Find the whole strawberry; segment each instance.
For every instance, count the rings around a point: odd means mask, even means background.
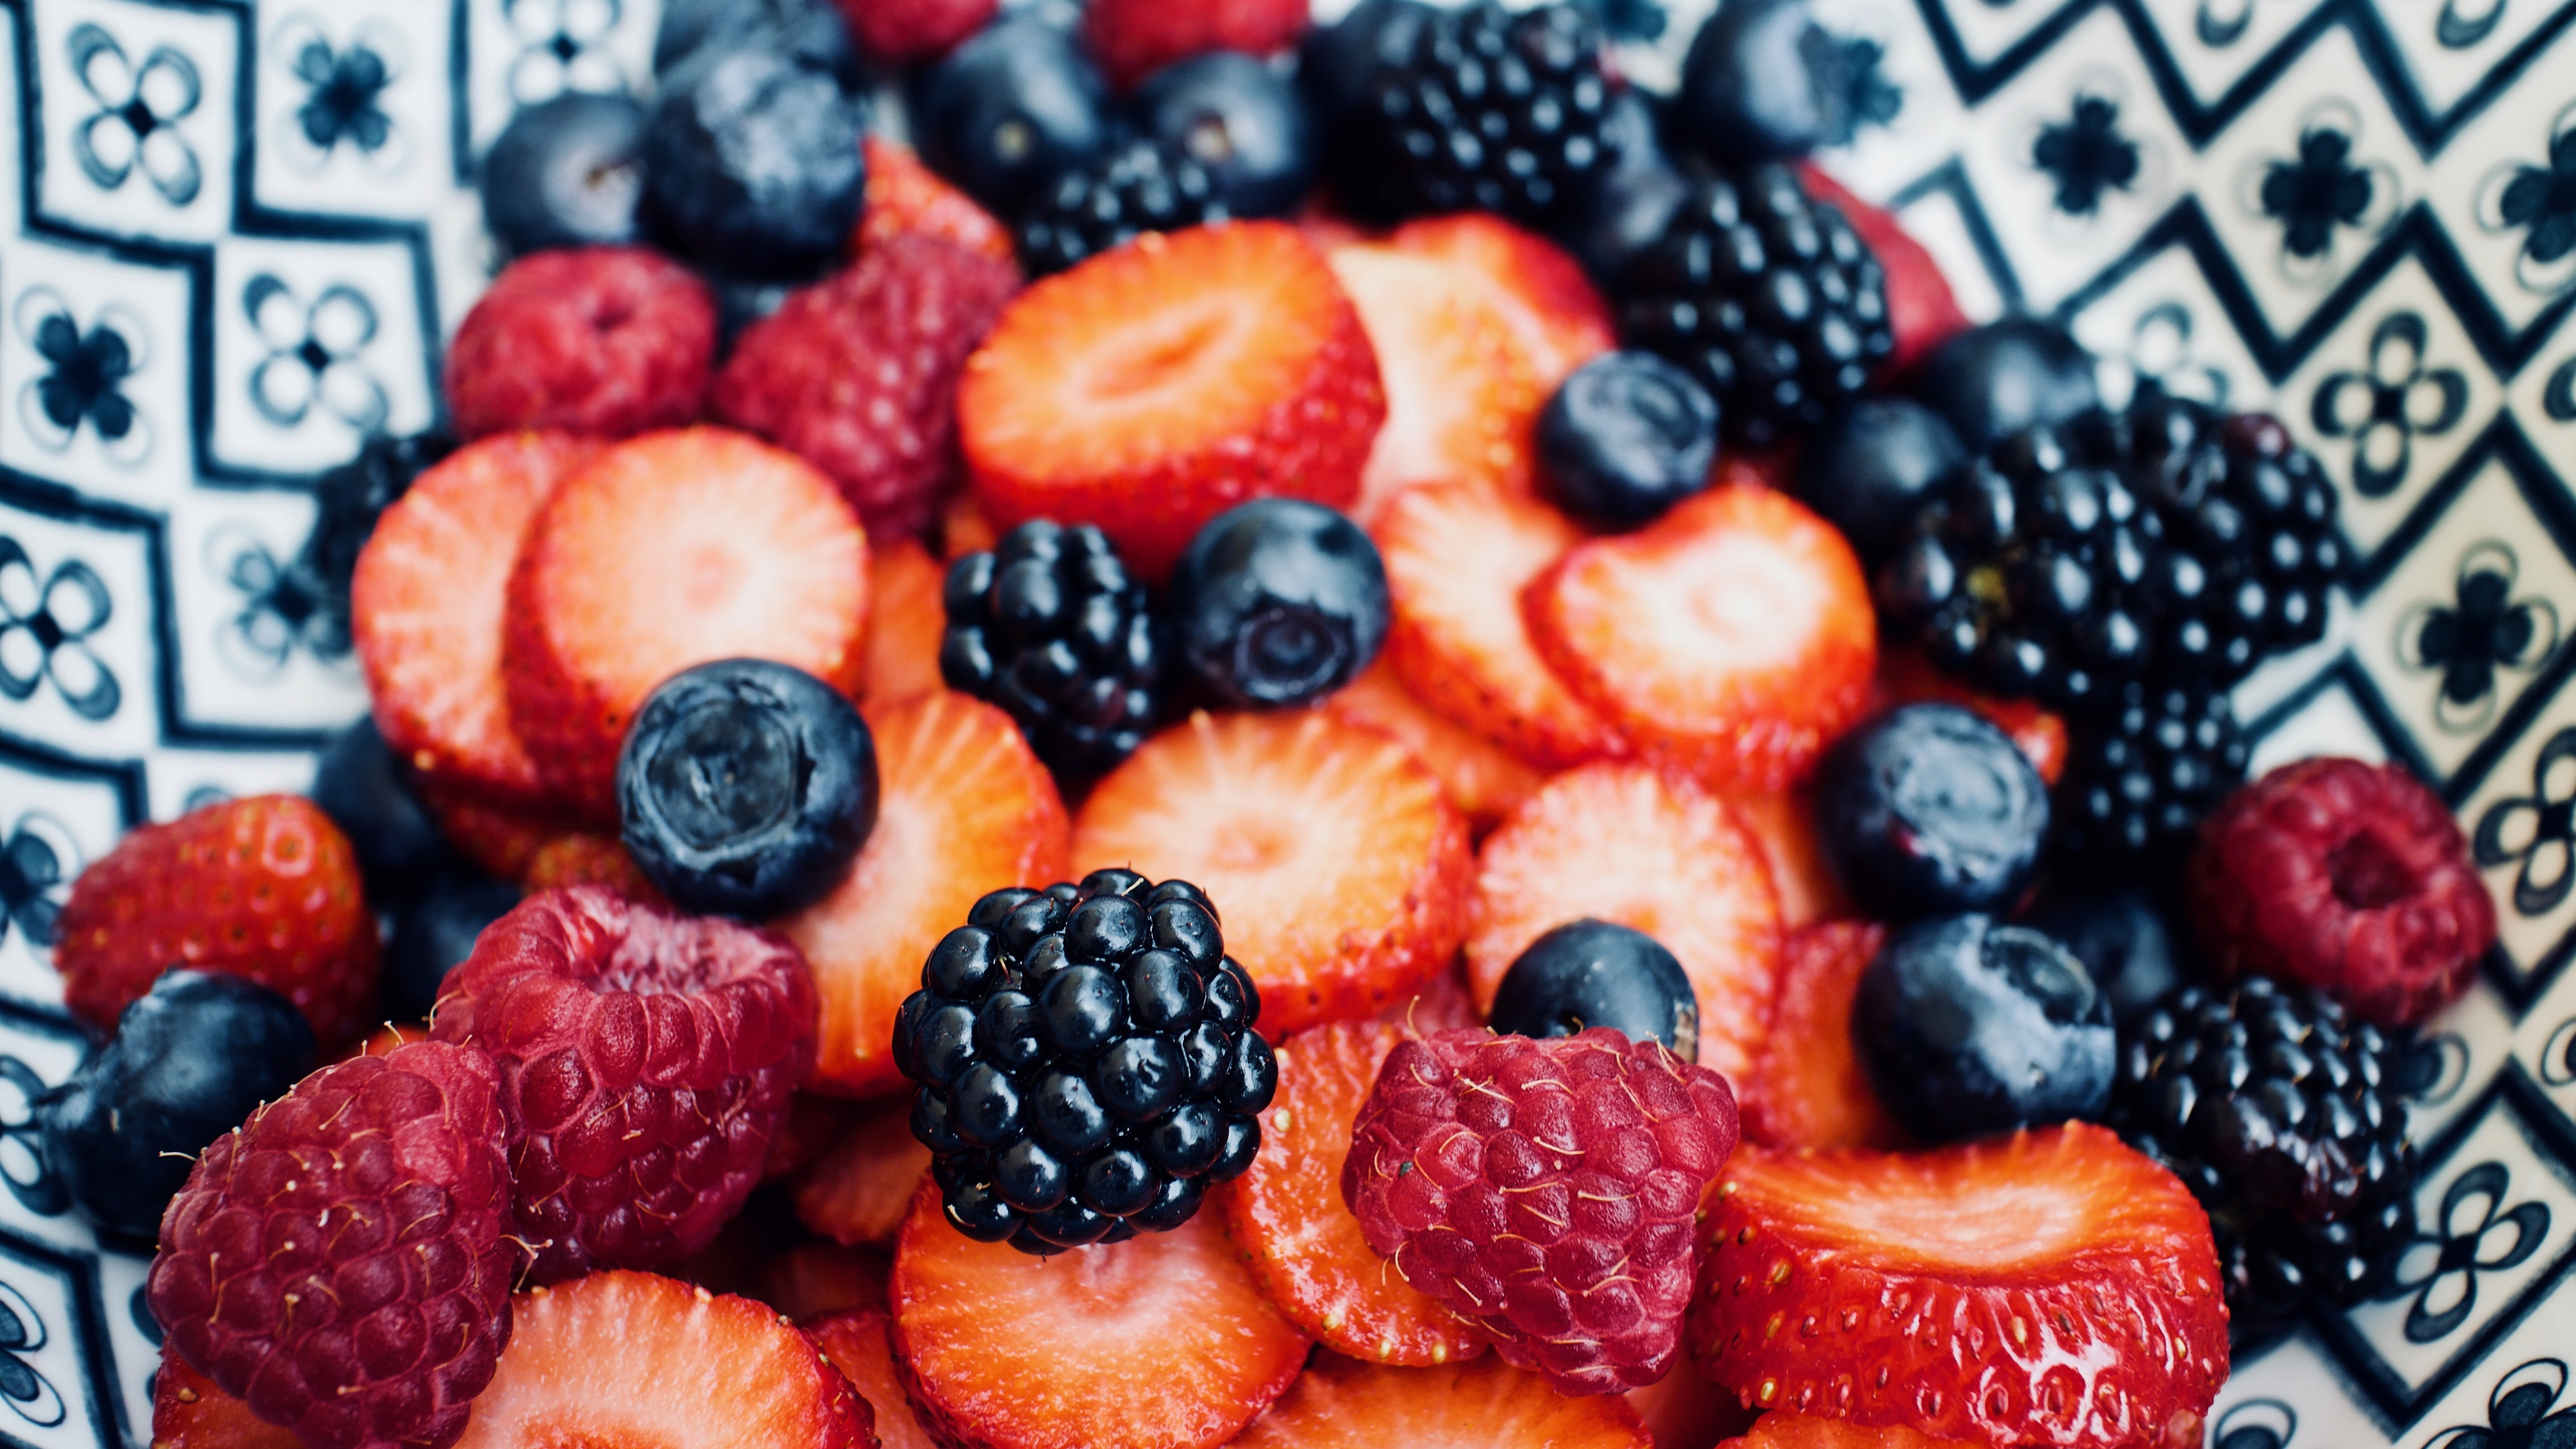
[[[581,885],[535,895],[483,931],[470,957],[447,978],[432,1032],[439,1042],[471,1042],[490,1054],[499,1072],[501,1109],[510,1124],[516,1231],[535,1252],[531,1281],[552,1284],[598,1269],[666,1267],[704,1248],[750,1193],[797,1084],[813,1066],[817,998],[804,958],[779,936],[723,918],[685,916],[625,898],[607,886]]]
[[[206,1150],[165,1214],[147,1285],[149,1307],[176,1353],[263,1419],[292,1430],[308,1449],[445,1448],[463,1433],[470,1402],[490,1380],[511,1328],[511,1278],[520,1254],[507,1236],[509,1192],[493,1063],[475,1048],[419,1041],[382,1056],[359,1056],[312,1074]]]
[[[356,852],[337,826],[307,798],[281,794],[245,798],[202,807],[172,822],[135,829],[80,875],[58,919],[55,959],[72,1013],[106,1032],[169,966],[184,966],[246,977],[287,997],[304,1013],[323,1052],[354,1041],[378,1015],[378,930],[363,895]]]
[[[1355,1124],[1341,1190],[1370,1244],[1412,1284],[1491,1334],[1502,1356],[1572,1394],[1614,1394],[1655,1382],[1672,1369],[1694,1277],[1695,1216],[1701,1197],[1738,1143],[1738,1113],[1726,1079],[1662,1048],[1597,1026],[1570,1037],[1541,1040],[1459,1028],[1404,1042],[1391,1051]]]

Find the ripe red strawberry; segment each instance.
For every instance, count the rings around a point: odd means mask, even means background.
[[[904,997],[919,988],[922,962],[943,934],[964,922],[973,902],[989,890],[1066,878],[1068,821],[1054,783],[1007,714],[964,695],[944,691],[887,709],[867,710],[878,756],[880,791],[879,819],[846,878],[829,896],[777,926],[806,954],[822,1003],[814,1089],[850,1095],[886,1094],[905,1085],[890,1056],[893,1022]]]
[[[443,382],[457,430],[469,438],[512,429],[555,428],[614,438],[687,423],[697,415],[706,392],[718,334],[715,303],[705,284],[676,261],[643,247],[594,247],[536,252],[507,266],[468,313],[447,353]]]
[[[1827,744],[1860,718],[1867,707],[1876,658],[1876,628],[1867,579],[1840,533],[1783,492],[1724,487],[1688,500],[1646,530],[1578,546],[1528,591],[1527,614],[1539,653],[1585,698],[1651,751],[1671,757],[1720,787],[1777,791],[1805,777]]]
[[[1820,922],[1859,915],[1822,852],[1809,791],[1801,789],[1775,793],[1733,792],[1726,798],[1742,823],[1760,840],[1779,900],[1782,927],[1792,930]]]
[[[1273,1040],[1317,1022],[1367,1015],[1404,998],[1453,956],[1462,937],[1472,861],[1466,826],[1430,771],[1392,738],[1319,711],[1198,715],[1150,740],[1095,788],[1075,821],[1071,860],[1079,873],[1113,865],[1197,885],[1215,902],[1229,947],[1260,992],[1259,1030]]]
[[[908,1393],[940,1443],[990,1449],[1209,1449],[1228,1442],[1292,1383],[1308,1355],[1308,1340],[1269,1305],[1212,1214],[1200,1213],[1181,1226],[1049,1260],[966,1238],[946,1222],[935,1186],[926,1184],[902,1230],[890,1287],[896,1354]]]
[[[519,1296],[517,1329],[460,1442],[464,1449],[524,1449],[537,1445],[724,1445],[731,1449],[863,1449],[874,1444],[871,1409],[793,1326],[763,1304],[646,1272],[605,1272]]]
[[[945,571],[915,539],[899,538],[872,550],[869,619],[865,643],[866,663],[861,697],[873,707],[886,708],[945,688],[938,660],[946,619],[942,594]]]
[[[1885,274],[1886,301],[1895,345],[1882,366],[1882,377],[1896,377],[1950,338],[1971,325],[1957,303],[1936,260],[1890,213],[1859,200],[1811,163],[1801,163],[1800,176],[1813,198],[1834,204],[1877,257]]]
[[[2102,1128],[2076,1123],[1910,1156],[1856,1150],[1795,1155],[1750,1148],[1730,1165],[1706,1223],[1708,1253],[1689,1330],[1700,1369],[1756,1407],[1907,1427],[1934,1437],[2012,1446],[2198,1445],[2201,1417],[2229,1372],[2226,1314],[2207,1218],[2182,1182]]]
[[[937,59],[983,27],[999,9],[999,0],[839,0],[839,8],[861,46],[874,58],[898,66]]]
[[[1381,660],[1322,703],[1336,715],[1395,737],[1438,776],[1448,797],[1478,831],[1489,829],[1539,787],[1542,777],[1535,769],[1507,750],[1449,720],[1415,698],[1397,677],[1391,663]]]
[[[827,1361],[841,1373],[873,1410],[874,1429],[880,1449],[943,1449],[907,1398],[893,1355],[891,1315],[882,1307],[869,1306],[845,1310],[802,1323],[802,1329]]]
[[[1942,701],[1965,705],[2002,730],[2030,760],[2045,783],[2054,786],[2063,772],[2070,743],[2065,720],[2031,699],[2011,699],[1985,694],[1934,668],[1919,652],[1908,649],[1882,651],[1876,688],[1879,706],[1888,708],[1919,701]]]
[[[1522,591],[1583,537],[1572,521],[1536,500],[1473,484],[1435,484],[1408,489],[1394,498],[1371,529],[1385,564],[1393,609],[1387,654],[1399,678],[1424,704],[1545,770],[1625,751],[1624,743],[1606,719],[1576,697],[1538,655],[1520,605]]]
[[[1487,212],[1470,212],[1407,222],[1388,237],[1387,244],[1402,252],[1441,259],[1484,285],[1486,296],[1520,342],[1542,396],[1551,395],[1569,374],[1594,357],[1619,345],[1610,309],[1577,260],[1550,241]]]
[[[521,881],[543,849],[564,834],[580,828],[580,823],[561,807],[537,801],[498,798],[431,776],[419,780],[420,794],[441,834],[470,862],[497,879]]]
[[[1738,1143],[1738,1113],[1725,1079],[1651,1041],[1637,1043],[1607,1027],[1543,1040],[1462,1029],[1404,1041],[1389,1054],[1357,1119],[1340,1186],[1368,1241],[1409,1283],[1483,1328],[1507,1362],[1541,1373],[1563,1393],[1612,1394],[1657,1381],[1674,1367],[1694,1275],[1693,1224],[1702,1194]]]
[[[805,1227],[841,1243],[891,1247],[930,1164],[930,1151],[911,1134],[908,1097],[871,1105],[847,1125],[792,1183],[797,1218]]]
[[[1236,1442],[1236,1449],[1392,1449],[1396,1446],[1475,1445],[1498,1449],[1653,1449],[1654,1442],[1630,1407],[1616,1398],[1559,1394],[1540,1377],[1491,1358],[1437,1369],[1388,1368],[1323,1353],[1283,1398]]]
[[[511,432],[470,443],[419,476],[401,498],[385,510],[358,556],[351,586],[352,634],[379,729],[390,748],[420,771],[507,796],[534,798],[542,789],[534,766],[510,724],[501,671],[501,640],[509,575],[527,524],[556,485],[598,453],[596,441],[563,432]]]
[[[300,1449],[300,1443],[290,1431],[259,1419],[242,1400],[226,1393],[175,1352],[164,1352],[155,1374],[150,1444],[156,1449]]]
[[[1851,1007],[1861,977],[1885,938],[1884,928],[1865,922],[1830,922],[1789,933],[1781,954],[1773,1026],[1750,1073],[1738,1084],[1746,1139],[1771,1148],[1824,1150],[1848,1147],[1897,1148],[1905,1137],[1886,1112],[1854,1052],[1850,1024]]]
[[[1261,1115],[1262,1147],[1249,1172],[1215,1190],[1231,1236],[1274,1306],[1329,1349],[1367,1361],[1421,1367],[1471,1358],[1485,1351],[1486,1339],[1473,1326],[1402,1280],[1372,1248],[1341,1194],[1342,1168],[1352,1146],[1352,1125],[1376,1082],[1380,1065],[1406,1034],[1386,1022],[1338,1022],[1300,1032],[1278,1048],[1278,1090],[1272,1106]]]
[[[585,884],[606,887],[626,899],[668,908],[668,899],[645,878],[618,837],[583,831],[572,831],[555,837],[539,848],[530,859],[519,883],[530,894]]]
[[[1437,257],[1405,252],[1380,243],[1339,247],[1331,253],[1331,266],[1357,309],[1377,358],[1386,400],[1385,419],[1371,445],[1353,514],[1374,524],[1399,492],[1424,483],[1475,482],[1523,493],[1533,487],[1535,418],[1548,397],[1527,344],[1497,301],[1497,288],[1475,271]]]
[[[1017,268],[1016,249],[1009,230],[962,192],[931,171],[910,148],[871,133],[862,144],[868,172],[864,208],[853,250],[862,252],[897,235],[911,233],[931,236]]]
[[[1094,0],[1085,12],[1085,38],[1114,88],[1123,90],[1174,61],[1216,49],[1266,55],[1294,43],[1310,23],[1309,7],[1305,0],[1208,0],[1192,4],[1176,4],[1169,0]]]
[[[2366,1019],[2395,1026],[2419,1023],[2465,991],[2497,933],[2496,911],[2443,799],[2397,764],[2374,766],[2350,759],[2310,759],[2280,768],[2231,796],[2205,822],[2186,871],[2185,896],[2197,934],[2222,974],[2258,973],[2312,985]]]
[[[1718,1449],[1968,1449],[1983,1442],[1936,1439],[1900,1425],[1864,1426],[1845,1420],[1780,1411],[1763,1415],[1741,1436],[1724,1441]]]
[[[355,849],[328,816],[301,795],[246,797],[201,807],[173,821],[136,828],[78,876],[56,922],[54,959],[69,1010],[97,1029],[111,1032],[125,1007],[143,996],[164,970],[180,965],[245,977],[289,997],[306,1017],[323,1052],[360,1037],[378,1011],[378,930],[363,895]]]
[[[919,534],[931,521],[937,493],[956,465],[954,398],[959,371],[1018,286],[1017,268],[933,236],[906,233],[881,241],[832,278],[793,293],[776,312],[746,327],[713,387],[714,415],[785,446],[834,478],[872,536]]]
[[[1203,523],[1231,505],[1262,495],[1296,496],[1339,507],[1350,504],[1386,403],[1367,333],[1323,257],[1286,223],[1260,221],[1147,236],[1031,286],[1012,303],[967,368],[956,403],[960,436],[978,502],[1004,530],[1035,517],[1102,526],[1140,577],[1160,579]]]
[[[627,724],[652,689],[681,669],[718,659],[752,655],[795,666],[854,696],[863,673],[868,543],[858,520],[832,484],[800,460],[736,432],[702,427],[648,435],[614,447],[558,487],[529,525],[510,584],[503,659],[512,722],[551,790],[599,821],[615,820],[614,759]]]
[[[531,897],[485,930],[443,986],[432,1034],[441,1042],[470,1042],[489,1053],[501,1074],[501,1107],[510,1124],[516,1231],[533,1249],[532,1281],[560,1282],[597,1268],[664,1267],[706,1247],[756,1184],[769,1144],[813,1058],[815,995],[802,958],[777,936],[721,917],[691,917],[624,899],[603,886],[583,885]]]
[[[423,1041],[322,1068],[205,1149],[165,1213],[147,1285],[148,1303],[168,1346],[267,1422],[286,1427],[311,1449],[389,1449],[400,1443],[444,1449],[456,1441],[512,1330],[510,1281],[520,1253],[506,1237],[509,1197],[495,1068],[478,1049]]]
[[[1733,1079],[1746,1074],[1770,1028],[1781,934],[1778,902],[1761,846],[1729,806],[1689,780],[1634,763],[1599,763],[1555,776],[1488,838],[1480,852],[1467,948],[1469,978],[1480,1009],[1488,1011],[1509,965],[1548,929],[1588,917],[1625,925],[1652,936],[1674,953],[1695,987],[1699,1011],[1698,1062]]]

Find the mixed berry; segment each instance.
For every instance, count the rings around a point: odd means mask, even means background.
[[[111,1238],[157,1246],[145,1298],[167,1337],[152,1436],[167,1449],[593,1444],[1192,1449],[1453,1442],[1613,1449],[2154,1448],[2193,1441],[2237,1351],[2379,1291],[2415,1226],[2403,1054],[2495,940],[2495,913],[2440,796],[2399,767],[2310,760],[2253,779],[2230,691],[2263,662],[2318,640],[2348,559],[2329,480],[2277,420],[2100,388],[2082,346],[2038,318],[1969,323],[1924,248],[1805,160],[1851,134],[1849,58],[1800,0],[1730,0],[1697,34],[1670,102],[1606,65],[1596,5],[1367,0],[1320,28],[1303,0],[1093,0],[1079,19],[982,0],[672,0],[643,101],[572,95],[522,110],[480,164],[498,274],[449,347],[440,432],[375,440],[325,479],[301,582],[359,659],[373,708],[324,751],[310,792],[223,802],[135,832],[78,878],[56,929],[65,1001],[101,1043],[31,1114],[58,1189]],[[900,78],[912,146],[877,107]]]

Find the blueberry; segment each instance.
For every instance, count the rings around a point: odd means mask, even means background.
[[[995,213],[1009,217],[1058,175],[1101,150],[1111,137],[1104,82],[1069,32],[1033,14],[1007,17],[966,41],[920,78],[913,114],[920,151],[927,163]]]
[[[833,0],[665,0],[655,41],[652,67],[666,87],[683,67],[729,50],[756,47],[779,50],[809,69],[834,74],[847,88],[864,82],[858,48]]]
[[[1153,74],[1140,87],[1131,104],[1139,130],[1188,154],[1208,170],[1228,214],[1238,218],[1285,215],[1302,199],[1314,174],[1317,144],[1307,102],[1299,88],[1267,63],[1237,51],[1215,51],[1178,61]]]
[[[1657,98],[1634,86],[1621,89],[1611,99],[1603,118],[1603,144],[1614,160],[1558,227],[1556,237],[1605,286],[1615,285],[1631,260],[1661,239],[1671,218],[1691,196],[1691,182],[1664,147]]]
[[[1930,490],[1968,457],[1956,433],[1942,416],[1910,398],[1864,394],[1808,439],[1799,464],[1798,492],[1811,507],[1842,531],[1865,563],[1875,565],[1891,550]]]
[[[1568,377],[1542,411],[1536,429],[1541,476],[1558,502],[1579,519],[1602,529],[1628,529],[1649,522],[1680,501],[1705,489],[1717,449],[1718,407],[1707,391],[1682,369],[1649,352],[1619,351],[1596,357]]]
[[[1917,1138],[1928,1143],[1966,1139],[2019,1127],[2098,1116],[2108,1102],[2117,1050],[2109,1002],[2071,952],[2040,932],[1969,914],[1921,921],[1892,936],[1863,974],[1855,998],[1851,1025],[1856,1051],[1886,1108]]]
[[[522,896],[517,886],[459,867],[443,874],[419,896],[394,907],[392,936],[386,949],[383,971],[388,1010],[396,1021],[428,1020],[447,974],[470,954],[481,931],[518,904]]]
[[[1683,61],[1675,117],[1679,135],[1720,165],[1739,166],[1800,157],[1815,149],[1849,139],[1851,87],[1841,45],[1815,21],[1805,0],[1726,0],[1696,35]]]
[[[301,1012],[284,996],[245,978],[173,968],[121,1014],[116,1034],[34,1105],[45,1157],[78,1204],[103,1232],[150,1243],[170,1198],[186,1183],[193,1156],[242,1122],[259,1103],[281,1096],[314,1065],[315,1040]]]
[[[2027,923],[2061,941],[2084,965],[2109,1000],[2115,1018],[2125,1022],[2142,1015],[2190,975],[2183,966],[2184,940],[2171,914],[2148,889],[2133,885],[2097,892],[2064,894],[2042,901]]]
[[[863,107],[831,73],[808,68],[780,49],[749,46],[701,56],[670,77],[649,118],[643,145],[646,181],[642,214],[658,235],[677,252],[744,279],[795,278],[811,273],[839,256],[862,209],[865,175],[862,151]]]
[[[1891,711],[1845,736],[1824,756],[1815,785],[1820,844],[1840,879],[1865,911],[1895,921],[1938,913],[2002,908],[2018,897],[2035,868],[2048,820],[2047,788],[2027,758],[2002,730],[1965,707],[1923,702]]]
[[[550,248],[634,243],[638,237],[638,210],[642,189],[642,146],[647,113],[627,96],[570,91],[518,111],[484,157],[478,179],[487,227],[506,254],[515,256]]]
[[[1321,116],[1332,122],[1344,118],[1368,100],[1370,71],[1383,58],[1399,61],[1411,53],[1414,34],[1437,12],[1422,0],[1362,0],[1333,25],[1309,29],[1301,49],[1299,76]]]
[[[1610,1027],[1638,1041],[1658,1040],[1685,1060],[1696,1061],[1699,1024],[1695,991],[1675,956],[1653,937],[1621,925],[1587,918],[1553,928],[1534,940],[1513,962],[1494,996],[1490,1024],[1495,1031],[1541,1038],[1569,1036],[1593,1026]]]
[[[1207,523],[1192,540],[1171,577],[1169,606],[1182,656],[1196,677],[1223,699],[1237,705],[1272,706],[1308,702],[1345,685],[1373,660],[1386,637],[1390,605],[1383,561],[1364,531],[1334,509],[1300,500],[1271,497],[1236,506]]]
[[[2069,333],[2051,322],[2017,315],[1972,328],[1950,339],[1916,367],[1911,391],[1934,410],[1945,417],[1969,449],[1981,451],[1995,441],[2038,424],[2058,425],[2088,412],[2100,404],[2093,359]]]
[[[364,716],[329,740],[318,760],[310,797],[350,840],[357,854],[368,900],[381,906],[415,897],[432,885],[454,859],[448,845],[414,789],[412,769],[388,747],[372,718]]]
[[[792,911],[819,899],[839,881],[876,822],[879,794],[876,754],[870,731],[848,699],[793,666],[740,658],[696,666],[659,685],[638,711],[619,754],[617,778],[623,841],[642,873],[675,903],[690,911],[764,917]]]

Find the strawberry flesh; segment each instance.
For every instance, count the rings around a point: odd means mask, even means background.
[[[1872,923],[1844,921],[1818,924],[1789,933],[1781,957],[1774,1023],[1741,1093],[1747,1139],[1774,1148],[1823,1150],[1847,1147],[1897,1148],[1906,1137],[1886,1112],[1855,1054],[1849,1018],[1860,979],[1885,939],[1885,929]]]
[[[1237,1442],[1237,1449],[1550,1449],[1652,1449],[1655,1443],[1632,1410],[1617,1398],[1561,1395],[1540,1377],[1491,1358],[1431,1369],[1406,1369],[1363,1363],[1325,1352],[1284,1397]]]

